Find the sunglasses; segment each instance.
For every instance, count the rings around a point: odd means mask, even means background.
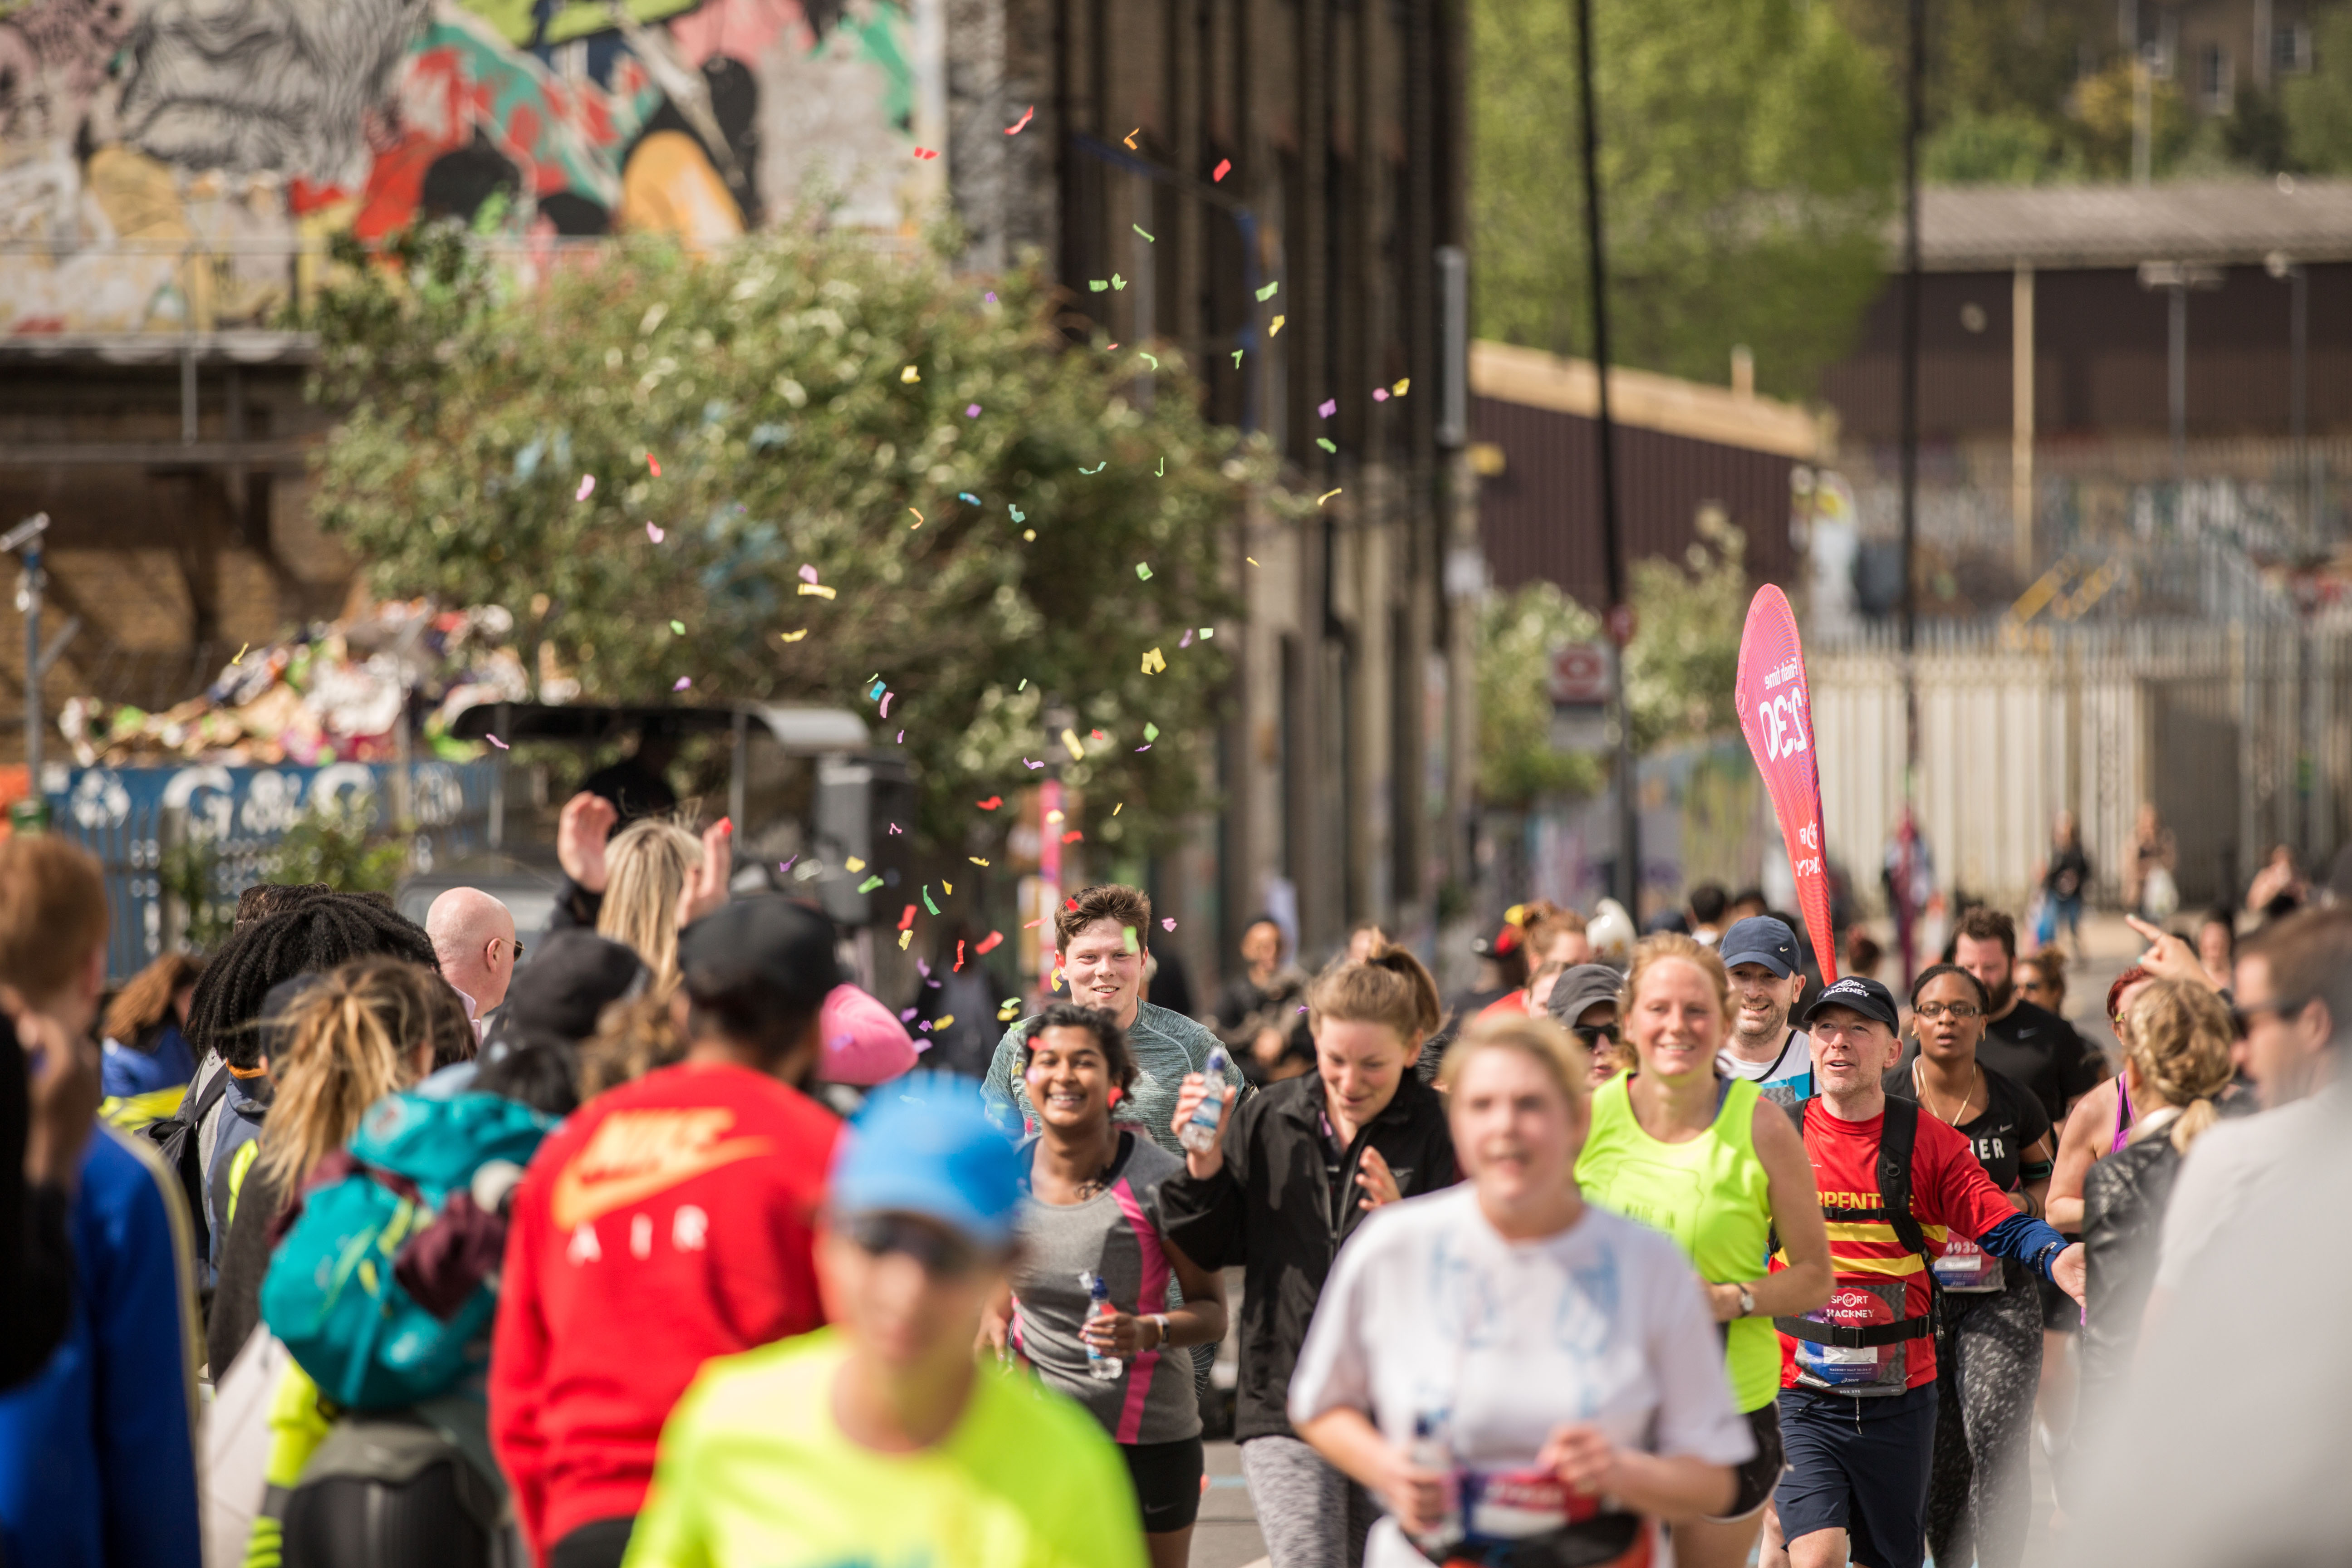
[[[2235,1038],[2243,1039],[2249,1036],[2253,1020],[2264,1016],[2284,1017],[2299,1013],[2308,1004],[2271,1003],[2267,1004],[2232,1005],[2231,1012],[2231,1020]]]
[[[887,1213],[868,1213],[849,1217],[839,1226],[843,1234],[869,1257],[877,1258],[897,1254],[911,1258],[934,1279],[950,1279],[969,1274],[983,1261],[981,1250],[962,1237],[912,1215]]]
[[[1613,1047],[1621,1041],[1620,1026],[1615,1022],[1594,1025],[1576,1025],[1571,1026],[1571,1032],[1590,1049],[1597,1048],[1599,1042],[1605,1038]]]

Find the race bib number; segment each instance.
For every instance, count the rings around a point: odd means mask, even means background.
[[[1596,1515],[1599,1506],[1597,1498],[1574,1492],[1553,1472],[1536,1469],[1503,1471],[1471,1471],[1463,1478],[1464,1522],[1467,1535],[1475,1540],[1517,1540],[1554,1531]]]
[[[1934,1276],[1946,1290],[1958,1293],[1990,1293],[2003,1290],[2005,1282],[2000,1260],[1962,1237],[1948,1236],[1942,1252],[1933,1262]]]
[[[1853,1394],[1901,1393],[1906,1384],[1906,1341],[1881,1346],[1848,1347],[1796,1340],[1795,1359],[1801,1384]],[[1882,1285],[1840,1284],[1823,1306],[1805,1315],[1807,1321],[1855,1329],[1895,1322],[1901,1317],[1906,1289],[1899,1280]]]

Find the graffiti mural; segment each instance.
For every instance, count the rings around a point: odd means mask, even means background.
[[[520,242],[643,232],[715,243],[818,198],[846,224],[887,229],[907,222],[923,190],[924,166],[910,158],[917,77],[907,0],[0,0],[0,332],[134,331],[267,324],[301,283],[304,248],[336,232],[378,239],[422,218],[454,218]]]

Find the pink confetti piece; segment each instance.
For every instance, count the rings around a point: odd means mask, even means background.
[[[897,737],[894,743],[899,744],[903,744],[904,735],[904,731],[901,730],[897,732]]]
[[[648,453],[646,458],[652,477],[660,477],[661,470],[657,459],[652,454]]]
[[[1164,917],[1160,922],[1164,931],[1171,931],[1176,929],[1177,921],[1173,917]]]
[[[982,405],[976,403],[967,405],[965,412],[967,418],[976,418],[982,414]]]
[[[1337,405],[1336,399],[1327,400],[1318,406],[1318,412],[1319,417],[1328,418],[1336,413]]]
[[[485,739],[493,746],[502,751],[511,750],[509,744],[493,734],[486,734]]]
[[[595,486],[595,480],[593,475],[583,476],[575,493],[575,501],[584,501],[593,493]]]
[[[780,874],[788,873],[791,868],[797,860],[799,855],[795,855],[786,861],[779,863],[778,869]]]
[[[889,825],[888,831],[891,835],[898,835],[902,833],[902,830],[898,825],[894,823]]]
[[[1371,395],[1374,402],[1384,402],[1389,400],[1391,395],[1385,387],[1374,389]]]
[[[1213,183],[1221,182],[1231,170],[1232,164],[1230,158],[1220,161],[1212,173]]]
[[[914,149],[914,157],[919,161],[928,161],[936,159],[939,155],[938,151],[919,146]]]
[[[879,712],[880,716],[887,719],[888,708],[892,700],[898,693],[894,690],[885,693],[881,700]]]
[[[1194,635],[1192,631],[1188,628],[1183,635],[1179,643],[1180,649],[1188,647],[1192,645]]]
[[[1023,759],[1024,767],[1033,771],[1043,767],[1045,763],[1041,761],[1034,761],[1025,758]]]
[[[1151,749],[1151,745],[1148,743],[1134,749],[1137,752],[1147,752]]]
[[[692,681],[690,677],[681,677],[674,683],[673,691],[684,691],[691,687]]]
[[[1035,111],[1034,106],[1031,105],[1015,123],[1005,130],[1004,133],[1008,136],[1016,134],[1028,126],[1031,122]]]
[[[803,564],[798,570],[798,575],[801,581],[812,584],[817,583],[819,579],[818,570],[812,564]]]
[[[987,302],[992,303],[997,303],[997,297],[993,291],[988,291],[984,297]]]
[[[650,541],[657,544],[663,542],[666,536],[664,530],[649,521],[646,524],[646,530]]]

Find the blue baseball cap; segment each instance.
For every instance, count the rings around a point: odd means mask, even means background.
[[[1795,934],[1785,921],[1768,916],[1754,916],[1735,921],[1724,934],[1718,952],[1726,970],[1746,962],[1762,964],[1782,979],[1789,978],[1800,967]]]
[[[843,1139],[831,1172],[829,1195],[832,1210],[844,1216],[883,1212],[910,1214],[931,1219],[983,1247],[1001,1247],[1011,1243],[1022,1194],[1023,1163],[1013,1145],[989,1118],[978,1089],[970,1080],[947,1073],[917,1073],[879,1088]]]

